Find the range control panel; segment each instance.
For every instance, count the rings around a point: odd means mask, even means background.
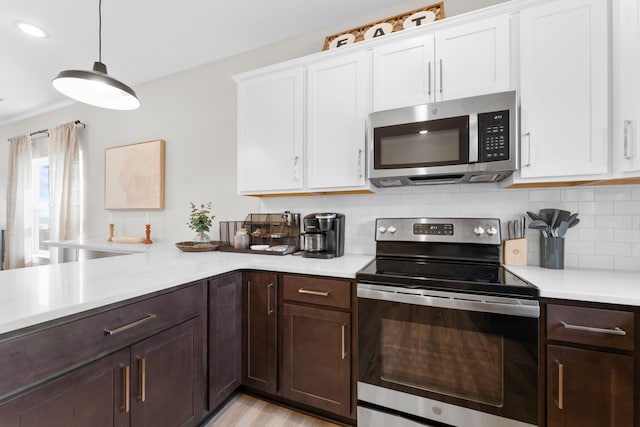
[[[494,218],[380,218],[376,220],[376,241],[432,242],[471,243],[501,245],[500,219]]]
[[[413,233],[416,235],[454,235],[454,229],[453,224],[440,223],[426,224],[417,223],[413,225]]]
[[[478,114],[479,162],[487,162],[505,160],[509,159],[509,110]]]

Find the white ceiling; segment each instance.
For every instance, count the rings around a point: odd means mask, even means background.
[[[131,86],[274,42],[351,20],[397,3],[393,0],[230,0],[104,0],[102,4],[102,60],[107,65],[109,74]],[[50,82],[60,71],[68,69],[90,70],[98,57],[98,0],[1,0],[0,5],[0,100],[0,124],[7,123],[70,103],[68,99],[54,90]],[[23,34],[15,25],[20,20],[39,26],[49,35],[43,39],[36,39]],[[426,5],[416,1],[416,8]]]

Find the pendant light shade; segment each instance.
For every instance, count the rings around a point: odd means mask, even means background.
[[[137,109],[141,104],[134,90],[128,86],[108,75],[106,66],[101,60],[101,0],[99,0],[99,60],[95,62],[91,71],[79,70],[69,70],[61,71],[52,81],[54,88],[65,95],[80,102],[103,108],[119,110],[130,110]]]

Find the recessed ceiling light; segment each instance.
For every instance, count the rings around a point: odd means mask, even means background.
[[[29,35],[33,37],[42,38],[46,37],[46,33],[41,29],[31,24],[23,22],[19,22],[16,24],[20,30]]]

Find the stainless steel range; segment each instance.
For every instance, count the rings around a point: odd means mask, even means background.
[[[376,259],[358,273],[358,425],[372,427],[392,425],[396,427],[413,426],[508,427],[537,425],[538,337],[539,293],[536,287],[509,272],[500,265],[501,224],[498,219],[442,218],[386,218],[376,220]]]

